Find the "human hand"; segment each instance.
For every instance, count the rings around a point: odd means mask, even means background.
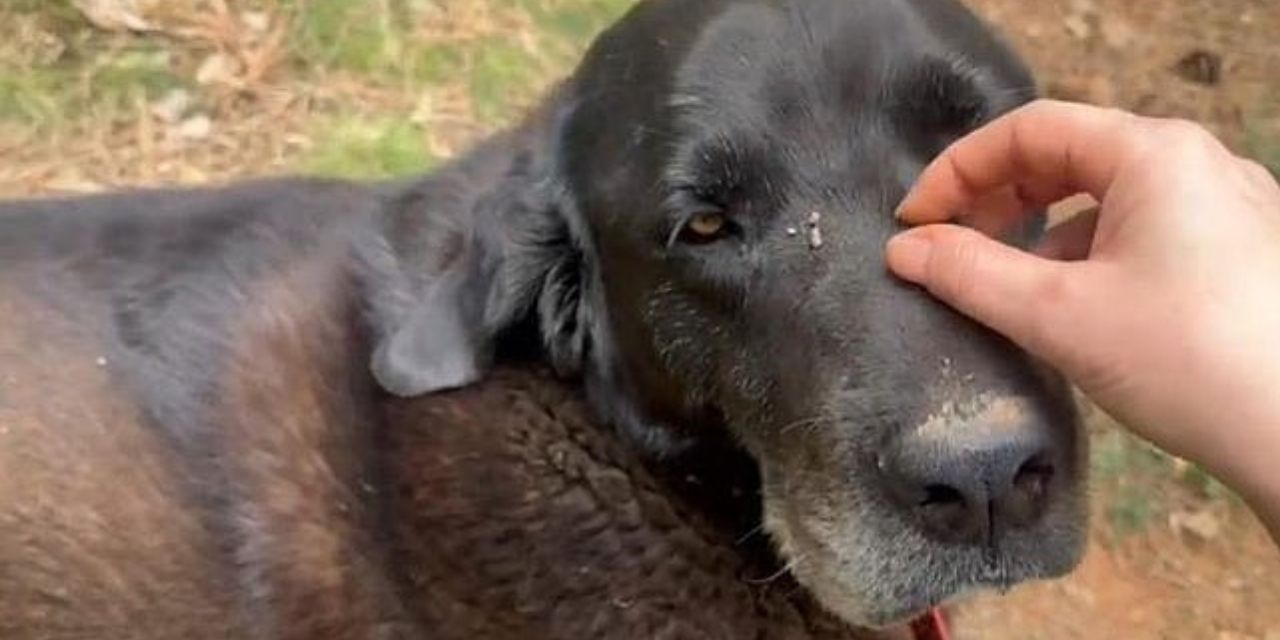
[[[1234,155],[1200,126],[1075,104],[1041,101],[1014,111],[953,145],[928,167],[898,210],[903,223],[923,226],[903,232],[887,244],[889,268],[1060,369],[1094,401],[1140,435],[1175,454],[1199,462],[1252,500],[1276,532],[1280,514],[1280,365],[1280,187],[1262,166]],[[1081,192],[1094,196],[1101,208],[1053,228],[1033,256],[987,238],[1010,228],[1028,212]],[[957,218],[972,228],[940,223]]]

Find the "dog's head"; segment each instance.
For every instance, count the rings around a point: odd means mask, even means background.
[[[477,203],[477,216],[451,267],[426,285],[417,308],[394,322],[373,363],[383,385],[405,395],[463,384],[480,376],[495,340],[524,318],[535,319],[545,351],[560,370],[584,375],[597,406],[655,455],[670,454],[713,434],[729,433],[760,467],[766,527],[795,575],[828,607],[856,624],[888,625],[965,590],[1061,574],[1076,564],[1083,539],[1082,459],[1084,446],[1063,382],[999,338],[889,276],[883,265],[883,244],[897,229],[891,212],[921,168],[950,141],[1034,95],[1026,70],[972,16],[951,0],[649,0],[600,38],[555,100],[529,153],[522,153],[495,194]]]

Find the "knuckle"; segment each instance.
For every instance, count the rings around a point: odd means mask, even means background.
[[[1075,303],[1079,300],[1077,280],[1061,269],[1050,269],[1041,274],[1031,286],[1026,303],[1029,308],[1025,318],[1026,326],[1022,327],[1021,333],[1025,338],[1025,346],[1031,350],[1053,359],[1058,357],[1054,347],[1063,341],[1059,330],[1065,317],[1070,315]]]
[[[1069,108],[1069,103],[1043,98],[1039,98],[1021,107],[1024,113],[1029,115],[1038,116],[1059,111],[1065,108]]]
[[[1110,130],[1117,132],[1123,131],[1133,126],[1137,123],[1141,121],[1141,117],[1131,112],[1118,107],[1108,107],[1101,110],[1101,119]]]
[[[1101,111],[1098,107],[1077,103],[1045,98],[1039,98],[1023,106],[1021,111],[1027,121],[1044,122],[1049,121],[1058,122],[1064,119],[1082,119],[1090,117]]]
[[[968,300],[973,291],[974,283],[980,278],[983,258],[979,240],[975,232],[968,230],[958,231],[941,247],[936,260],[932,266],[934,271],[930,279],[936,286],[935,292],[944,298],[956,301]]]
[[[1162,119],[1143,118],[1141,122],[1140,133],[1137,137],[1136,157],[1156,167],[1172,166],[1192,166],[1202,162],[1207,158],[1219,154],[1221,146],[1209,131],[1195,122],[1183,119]]]
[[[1264,185],[1275,182],[1276,178],[1268,167],[1257,161],[1251,158],[1241,158],[1241,166],[1248,177],[1257,184]]]
[[[1171,119],[1162,122],[1161,130],[1168,143],[1174,145],[1175,149],[1182,151],[1203,152],[1216,147],[1217,139],[1205,128],[1201,125],[1192,121],[1183,119]]]
[[[1070,277],[1061,269],[1049,269],[1040,274],[1034,283],[1030,292],[1031,302],[1040,309],[1052,314],[1061,309],[1071,306],[1072,301],[1077,299],[1076,280]]]

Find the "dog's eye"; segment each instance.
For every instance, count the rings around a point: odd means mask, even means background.
[[[708,211],[693,215],[685,225],[680,238],[687,242],[697,244],[712,242],[726,235],[729,229],[729,221],[723,213],[712,211]]]

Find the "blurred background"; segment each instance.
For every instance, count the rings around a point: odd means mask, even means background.
[[[566,74],[592,36],[626,10],[633,0],[0,0],[0,196],[93,191],[130,185],[211,182],[242,176],[299,172],[376,179],[424,171],[520,116],[554,80]],[[1082,568],[1069,579],[1017,589],[1003,597],[983,597],[960,608],[957,623],[960,638],[1020,639],[1117,638],[1145,639],[1280,640],[1280,555],[1239,500],[1193,465],[1169,458],[1125,436],[1102,413],[1086,408],[1093,444],[1093,544]],[[1046,95],[1123,107],[1152,115],[1189,117],[1205,123],[1235,148],[1280,172],[1280,7],[1275,0],[968,0],[971,7],[1000,28],[1033,65]]]

